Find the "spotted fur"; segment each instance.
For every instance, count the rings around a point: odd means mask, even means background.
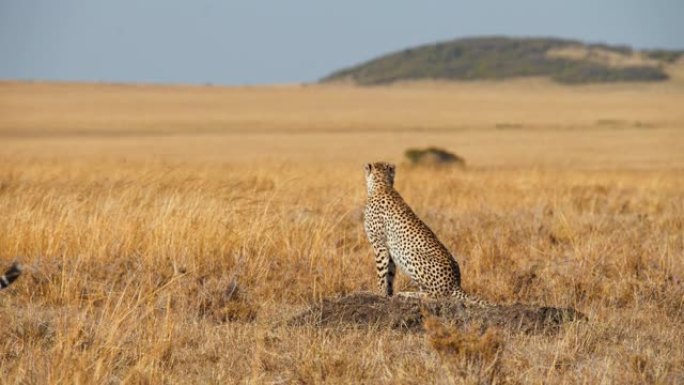
[[[4,289],[17,279],[21,274],[21,268],[18,263],[14,263],[4,274],[5,275],[0,276],[0,289]]]
[[[466,304],[484,307],[492,306],[487,302],[465,293],[460,286],[461,281],[460,270],[456,260],[427,225],[416,215],[394,188],[395,165],[387,163],[378,162],[365,165],[365,171],[368,196],[364,214],[364,225],[366,233],[375,255],[378,283],[387,296],[393,296],[393,282],[396,272],[396,265],[414,281],[419,285],[421,292],[426,292],[433,296],[454,296]]]

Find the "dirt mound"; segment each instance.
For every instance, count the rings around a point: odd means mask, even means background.
[[[343,297],[326,299],[292,318],[288,324],[295,326],[311,325],[316,326],[337,326],[341,325],[383,327],[408,330],[422,330],[424,318],[428,316],[434,316],[446,322],[464,325],[480,325],[484,328],[495,326],[521,332],[529,333],[553,331],[565,323],[577,320],[587,320],[585,315],[571,308],[537,307],[519,304],[498,306],[493,308],[468,308],[458,301],[450,299],[421,299],[396,296],[390,299],[371,293],[355,293]]]

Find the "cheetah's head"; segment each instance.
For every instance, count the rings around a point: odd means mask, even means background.
[[[369,193],[377,186],[393,187],[395,172],[395,165],[384,162],[376,162],[374,163],[369,163],[365,165],[365,173],[367,185]]]

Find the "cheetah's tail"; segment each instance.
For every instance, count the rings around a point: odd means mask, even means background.
[[[494,307],[495,305],[485,300],[473,295],[466,293],[463,289],[459,287],[452,294],[452,296],[463,302],[466,306],[474,306],[483,308],[487,308]]]
[[[5,275],[0,276],[0,289],[4,289],[17,279],[22,273],[21,266],[16,262],[3,274]]]

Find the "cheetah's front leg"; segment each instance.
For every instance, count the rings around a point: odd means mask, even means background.
[[[393,282],[396,271],[396,267],[395,263],[391,258],[389,251],[386,247],[382,246],[383,247],[374,247],[375,255],[375,259],[378,281],[380,287],[386,294],[390,298],[393,294]]]

